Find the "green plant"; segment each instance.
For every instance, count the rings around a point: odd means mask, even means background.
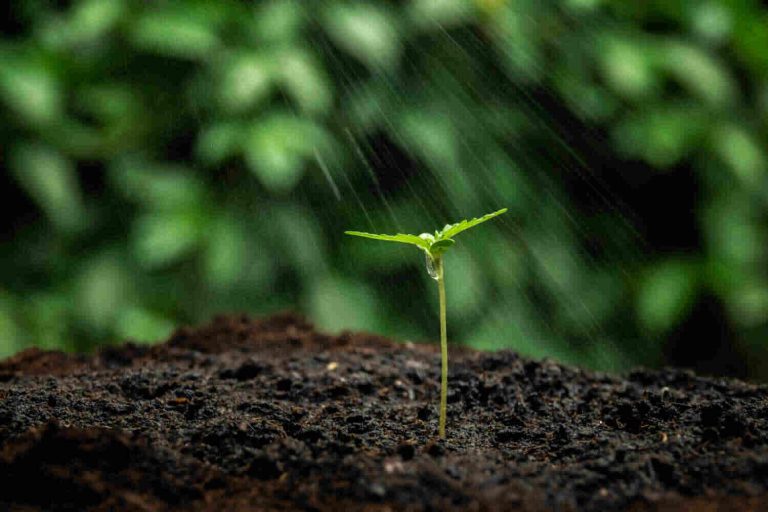
[[[441,384],[439,430],[439,437],[443,440],[446,436],[447,384],[448,370],[447,324],[446,313],[446,296],[445,289],[443,256],[455,242],[453,238],[460,233],[506,212],[506,208],[499,210],[481,217],[446,225],[443,229],[432,234],[428,233],[423,233],[419,235],[405,234],[388,235],[346,230],[344,234],[384,241],[403,243],[414,245],[423,250],[425,254],[427,270],[430,276],[437,281],[439,296],[441,344]]]

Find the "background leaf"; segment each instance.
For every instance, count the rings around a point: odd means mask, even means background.
[[[641,284],[638,295],[637,311],[642,324],[654,334],[659,334],[669,329],[682,318],[694,301],[698,283],[695,268],[689,263],[671,260],[663,263],[651,270]]]

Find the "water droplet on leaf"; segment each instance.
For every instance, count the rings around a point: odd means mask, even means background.
[[[434,265],[434,262],[432,257],[429,253],[425,252],[426,264],[428,274],[435,280],[439,280],[439,276],[437,270]]]

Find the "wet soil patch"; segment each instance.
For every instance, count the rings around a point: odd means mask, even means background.
[[[299,316],[284,314],[269,318],[221,317],[204,327],[179,329],[166,343],[150,347],[127,344],[88,356],[29,350],[0,363],[0,510],[575,510],[768,510],[768,388],[732,380],[705,378],[680,370],[636,371],[622,377],[589,372],[548,361],[530,361],[510,352],[486,353],[454,349],[451,354],[448,441],[436,441],[439,357],[435,347],[398,343],[370,334],[323,335]]]

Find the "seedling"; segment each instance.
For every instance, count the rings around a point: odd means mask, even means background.
[[[439,430],[439,437],[443,440],[446,436],[447,383],[448,371],[448,359],[446,303],[443,256],[455,242],[453,238],[460,233],[478,225],[506,212],[505,208],[481,217],[446,225],[443,229],[432,234],[428,233],[423,233],[419,235],[405,234],[389,235],[377,234],[355,231],[345,231],[345,234],[378,240],[402,243],[414,245],[423,250],[425,254],[427,271],[431,277],[437,281],[439,297],[441,345],[441,384]]]

